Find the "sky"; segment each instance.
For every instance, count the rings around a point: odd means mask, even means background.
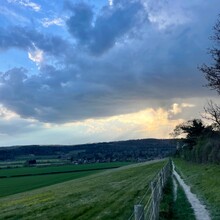
[[[203,112],[203,107],[210,98],[219,104],[219,98],[215,91],[211,91],[203,85],[207,83],[198,67],[204,63],[208,64],[212,62],[207,50],[215,44],[209,39],[213,32],[213,26],[219,17],[220,0],[194,0],[188,1],[178,0],[174,1],[170,0],[65,0],[48,1],[38,0],[0,0],[0,146],[39,144],[76,144],[146,138],[167,138],[177,124],[195,118],[199,118]]]

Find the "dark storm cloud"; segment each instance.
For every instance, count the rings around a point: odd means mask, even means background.
[[[71,7],[73,14],[66,22],[70,33],[83,45],[87,47],[94,54],[100,55],[109,49],[114,46],[114,45],[118,39],[123,36],[136,27],[137,24],[140,19],[140,12],[144,10],[144,6],[142,5],[140,1],[115,1],[114,7],[104,7],[101,13],[96,17],[95,17],[91,7],[84,3],[81,3]]]
[[[24,50],[34,49],[36,47],[52,55],[56,56],[62,54],[69,46],[69,44],[61,38],[57,36],[48,36],[41,33],[33,29],[26,27],[13,26],[13,27],[4,28],[0,28],[0,50],[6,50],[12,48],[16,48]]]
[[[74,14],[67,20],[67,25],[70,32],[73,36],[81,42],[83,43],[87,43],[90,41],[91,37],[92,26],[93,16],[93,12],[91,8],[87,4],[83,3],[71,7]]]
[[[42,121],[61,122],[72,120],[84,119],[88,117],[103,116],[110,111],[107,106],[103,105],[103,108],[100,108],[100,102],[105,101],[105,97],[109,92],[107,86],[96,83],[80,81],[76,82],[74,76],[66,71],[72,71],[72,69],[63,71],[52,69],[53,77],[50,76],[51,67],[44,68],[41,76],[37,76],[27,77],[27,71],[22,68],[15,68],[6,72],[1,75],[0,98],[5,107],[14,111],[23,117],[34,118]],[[60,75],[68,75],[68,82],[64,78],[60,78]]]
[[[25,120],[23,120],[19,118],[13,118],[13,120],[4,120],[0,119],[0,136],[9,136],[16,135],[24,133],[30,133],[36,131],[34,132],[41,130],[43,127],[41,123],[33,122]]]
[[[209,92],[201,86],[205,83],[197,69],[197,65],[207,60],[205,49],[209,44],[208,38],[211,33],[211,29],[217,17],[217,8],[211,4],[205,6],[196,0],[194,6],[186,7],[182,1],[183,8],[181,12],[185,14],[185,7],[194,16],[190,17],[183,15],[180,22],[174,19],[166,21],[166,28],[160,30],[158,23],[169,18],[154,17],[148,20],[149,11],[145,8],[141,1],[121,1],[114,2],[114,7],[105,6],[99,14],[95,14],[90,6],[83,3],[71,6],[72,15],[67,21],[67,27],[73,38],[73,42],[54,36],[43,34],[37,31],[19,27],[5,30],[0,32],[0,49],[9,49],[14,47],[27,50],[34,45],[53,57],[57,64],[47,64],[39,65],[39,75],[31,75],[29,70],[22,68],[13,68],[2,73],[0,77],[0,101],[4,106],[25,118],[33,118],[40,121],[60,123],[90,118],[114,115],[133,112],[148,107],[165,107],[169,108],[175,99],[185,99],[195,97],[203,97]],[[205,9],[210,11],[205,18],[201,17]]]

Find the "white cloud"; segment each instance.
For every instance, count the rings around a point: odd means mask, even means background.
[[[183,109],[186,108],[191,108],[195,107],[195,105],[190,103],[185,103],[177,104],[179,103],[174,103],[172,106],[171,110],[169,110],[170,116],[173,115],[177,115],[181,113],[182,113]]]
[[[5,107],[1,104],[0,105],[0,118],[2,119],[9,120],[14,118],[18,118],[19,117],[16,113],[11,111]]]
[[[109,0],[108,3],[109,1],[109,6],[113,6],[113,2],[114,4],[113,0]]]
[[[184,108],[188,108],[186,107],[191,108],[196,106],[193,104],[187,103],[183,103],[180,105]]]
[[[186,3],[178,0],[179,1],[172,2],[174,1],[165,1],[161,0],[157,1],[151,0],[148,1],[144,0],[142,1],[145,7],[148,14],[149,21],[157,25],[159,29],[165,29],[170,27],[184,24],[190,22],[191,17],[188,10],[186,10]]]
[[[191,99],[174,99],[170,109],[168,109],[168,114],[169,112],[168,118],[171,120],[178,120],[176,119],[189,120],[195,118],[200,118],[201,116],[201,109],[203,108],[204,100],[206,99],[202,98],[201,97],[198,101],[198,98],[195,98]],[[192,104],[193,103],[195,104]]]
[[[63,26],[64,24],[64,23],[63,19],[59,18],[50,19],[48,18],[43,18],[41,22],[44,27],[48,27],[52,25]]]
[[[17,3],[25,7],[28,7],[37,12],[40,11],[41,7],[40,5],[35,3],[28,0],[8,0],[9,3]]]
[[[39,49],[35,46],[34,45],[34,49],[31,49],[28,53],[28,58],[34,62],[38,65],[42,62],[43,62],[43,55],[44,55],[43,51]]]
[[[180,106],[178,105],[180,104],[175,103],[172,105],[172,109],[169,111],[175,115],[182,112],[182,110]]]

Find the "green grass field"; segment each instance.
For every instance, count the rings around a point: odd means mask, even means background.
[[[52,175],[34,176],[22,177],[8,178],[0,179],[0,197],[2,197],[18,193],[23,192],[30,190],[35,189],[42,187],[47,186],[58,183],[79,178],[96,173],[102,171],[84,171],[86,172],[72,173],[56,174]]]
[[[117,169],[104,171],[93,175],[42,188],[1,198],[0,201],[0,219],[75,219],[86,220],[99,219],[103,220],[118,219],[116,220],[127,219],[133,211],[133,206],[145,193],[149,187],[149,183],[158,171],[162,168],[166,161],[163,161],[150,164],[145,163],[132,165],[123,167]]]
[[[204,164],[197,164],[177,159],[174,160],[177,169],[178,171],[181,175],[186,183],[191,186],[192,192],[196,193],[201,200],[207,205],[209,211],[211,212],[212,220],[219,220],[220,218],[220,165]]]
[[[25,160],[19,160],[17,159],[9,161],[0,161],[0,169],[3,168],[3,169],[6,168],[12,168],[23,167],[27,160],[28,160],[32,159],[30,157]],[[38,160],[35,156],[35,160],[36,158],[37,160],[37,166],[54,165],[64,165],[66,162],[66,164],[70,161],[66,161],[61,159],[53,159],[47,158],[43,159],[39,159]]]
[[[96,173],[102,170],[96,170],[86,171],[84,170],[97,169],[102,169],[114,167],[119,167],[124,166],[130,164],[125,162],[119,162],[115,163],[99,163],[95,164],[77,165],[54,166],[37,168],[39,167],[28,167],[22,168],[4,169],[0,170],[0,176],[8,176],[15,175],[32,174],[37,176],[28,176],[16,177],[0,178],[0,197],[1,197],[27,191],[45,186],[47,186],[58,183],[82,177]],[[65,173],[45,175],[38,175],[38,174],[58,172],[76,171],[77,170],[82,171],[75,173]]]
[[[75,165],[69,164],[71,165],[52,166],[42,167],[30,167],[14,168],[4,169],[0,169],[0,177],[3,176],[7,176],[9,177],[15,175],[35,174],[39,174],[57,172],[62,172],[78,170],[83,170],[94,169],[105,168],[118,167],[131,164],[132,163],[124,162],[113,162],[111,163],[97,163],[91,164]]]

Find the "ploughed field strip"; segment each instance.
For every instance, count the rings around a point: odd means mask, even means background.
[[[220,218],[220,165],[206,164],[197,164],[181,160],[177,159],[179,160],[174,160],[176,167],[177,170],[185,182],[187,184],[191,187],[191,191],[197,195],[198,197],[206,206],[211,215],[211,219],[214,220],[219,220]]]
[[[0,199],[0,219],[73,219],[77,220],[100,219],[106,220],[111,219],[127,219],[133,211],[133,206],[145,193],[148,189],[150,182],[158,171],[162,168],[166,161],[161,161],[157,162],[137,164],[112,170],[108,170],[103,172],[78,179],[23,193],[6,197]],[[148,198],[150,195],[150,190],[149,192]]]

